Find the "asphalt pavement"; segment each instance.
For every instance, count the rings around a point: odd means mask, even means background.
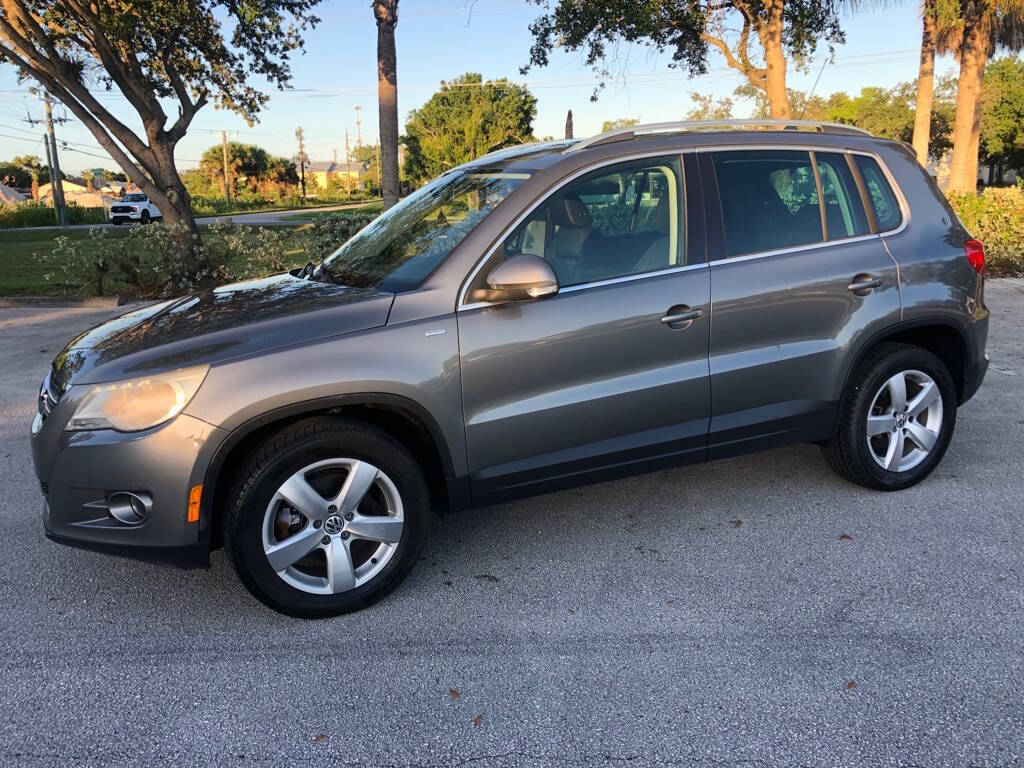
[[[74,332],[113,315],[108,309],[0,308],[0,596],[0,702],[0,766],[44,765],[633,766],[1008,766],[1024,764],[1024,281],[989,282],[991,368],[981,392],[959,412],[956,436],[943,463],[925,483],[896,495],[866,491],[834,477],[814,446],[801,446],[619,481],[454,515],[437,521],[420,564],[392,596],[361,613],[324,621],[300,621],[272,613],[248,595],[220,552],[211,570],[185,572],[63,548],[42,536],[39,493],[28,454],[28,432],[39,382],[51,358]]]

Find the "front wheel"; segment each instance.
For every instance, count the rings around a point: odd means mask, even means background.
[[[834,470],[851,481],[870,488],[889,491],[907,488],[919,482],[929,475],[942,458],[949,444],[955,427],[957,398],[954,382],[945,365],[932,353],[922,348],[908,345],[887,343],[878,346],[856,367],[841,408],[838,432],[822,446],[823,453]]]
[[[146,225],[150,223],[150,215],[148,211],[142,211],[140,218],[141,224]]]
[[[301,421],[260,445],[236,479],[224,518],[224,538],[227,551],[242,581],[257,598],[275,610],[298,617],[313,618],[330,616],[361,609],[390,592],[412,568],[424,544],[430,505],[426,481],[418,465],[405,448],[384,431],[361,421],[334,418]]]

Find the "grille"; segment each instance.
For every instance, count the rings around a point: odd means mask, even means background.
[[[130,213],[132,210],[132,208],[127,206],[112,206],[110,210],[113,213]]]
[[[61,395],[51,390],[50,378],[48,375],[40,389],[38,401],[38,406],[39,412],[44,419],[49,416],[53,409],[58,403]]]

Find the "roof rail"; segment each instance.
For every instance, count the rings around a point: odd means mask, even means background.
[[[865,135],[871,136],[869,132],[857,127],[839,123],[804,120],[774,119],[741,119],[737,120],[712,120],[682,121],[642,124],[611,130],[582,140],[568,147],[564,152],[571,153],[593,146],[645,136],[721,130],[730,131],[753,130],[766,130],[807,131],[821,133]]]

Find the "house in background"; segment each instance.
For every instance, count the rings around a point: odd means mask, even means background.
[[[318,188],[327,190],[333,179],[334,185],[342,189],[346,189],[346,184],[350,184],[353,191],[360,189],[360,176],[364,169],[362,164],[353,162],[348,163],[333,161],[311,161],[306,164],[306,176],[307,182],[311,179],[315,179]]]
[[[86,179],[73,177],[65,177],[62,181],[62,187],[66,201],[83,208],[101,208],[117,200],[119,189],[126,185],[119,182],[104,182],[102,186]],[[39,200],[48,204],[52,205],[52,184],[48,183],[39,186]]]

